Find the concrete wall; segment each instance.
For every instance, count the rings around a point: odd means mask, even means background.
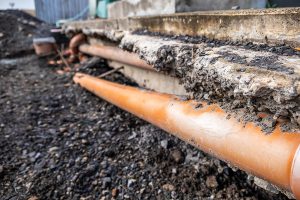
[[[264,8],[266,4],[266,0],[163,0],[165,1],[157,0],[123,0],[110,4],[108,7],[108,18],[118,18],[132,16],[144,16],[148,15],[171,14],[178,12],[205,11],[206,10],[221,10],[230,9],[234,6],[238,6],[242,9],[253,8]]]

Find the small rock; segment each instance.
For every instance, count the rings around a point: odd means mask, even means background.
[[[109,177],[104,177],[103,180],[103,187],[106,188],[110,186],[111,182],[111,178]]]
[[[34,196],[32,196],[27,199],[29,200],[38,200],[38,197]]]
[[[201,160],[200,159],[198,155],[193,155],[193,153],[188,153],[185,158],[185,162],[187,163],[194,162],[192,163],[197,163]]]
[[[67,130],[68,129],[64,127],[60,127],[62,128],[59,128],[59,131],[62,133],[66,132]]]
[[[81,161],[81,163],[86,163],[88,161],[88,157],[83,157]]]
[[[0,38],[4,36],[4,34],[2,33],[0,33]]]
[[[145,192],[145,188],[141,188],[143,189],[140,189],[139,193],[140,191],[140,194],[143,194]]]
[[[49,129],[49,133],[53,135],[57,134],[56,133],[56,130],[54,129]]]
[[[31,158],[34,158],[36,154],[36,152],[31,152],[27,155]]]
[[[178,197],[176,191],[172,191],[171,194],[172,199],[178,199]]]
[[[103,190],[101,194],[105,196],[107,196],[109,193],[109,191],[107,190]]]
[[[136,132],[133,131],[132,136],[131,134],[128,138],[128,140],[132,140],[133,139],[137,136]]]
[[[204,99],[209,100],[209,94],[205,94],[203,97]]]
[[[31,20],[28,24],[32,26],[36,26],[36,23],[32,21]]]
[[[117,197],[118,193],[118,189],[116,188],[112,189],[112,192],[111,193],[113,197]]]
[[[48,153],[52,153],[58,150],[59,148],[55,146],[53,147],[52,147],[48,149]]]
[[[175,189],[175,187],[171,184],[165,184],[162,186],[165,191],[174,191]]]
[[[207,187],[211,188],[215,188],[218,187],[218,183],[215,176],[209,176],[208,178],[207,176],[206,183]]]
[[[88,144],[88,140],[84,139],[82,139],[81,142],[83,144]]]
[[[172,168],[172,174],[176,174],[177,173],[177,169],[176,168]]]
[[[0,166],[0,174],[2,174],[4,170],[4,168],[1,164]]]
[[[127,183],[127,187],[129,188],[133,187],[136,181],[135,179],[129,179]]]
[[[182,163],[184,160],[184,156],[182,152],[180,150],[176,149],[177,150],[173,150],[171,153],[171,158],[177,163]]]
[[[266,127],[271,128],[275,126],[276,124],[276,120],[274,120],[274,119],[270,117],[267,117],[263,119],[262,122]]]
[[[230,9],[235,10],[239,10],[240,8],[240,6],[234,6]]]
[[[160,143],[160,144],[164,149],[168,149],[168,145],[169,147],[168,142],[169,144],[168,140],[162,140]]]

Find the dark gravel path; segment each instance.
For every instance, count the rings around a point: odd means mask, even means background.
[[[254,185],[252,180],[247,178],[246,174],[240,171],[235,172],[221,161],[212,158],[170,135],[98,98],[72,83],[72,73],[63,75],[56,74],[54,69],[46,65],[46,60],[39,60],[34,56],[29,56],[13,60],[0,60],[0,71],[0,199],[79,199],[83,200],[96,199],[163,199],[286,199],[281,195],[273,195]],[[96,75],[108,70],[103,62],[95,68],[83,71]],[[114,74],[107,78],[124,83],[131,83],[119,74]]]

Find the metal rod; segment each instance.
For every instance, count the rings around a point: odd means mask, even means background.
[[[218,105],[214,104],[209,105],[202,101],[203,107],[199,108],[194,108],[200,103],[192,100],[182,101],[173,95],[163,94],[151,91],[147,91],[132,87],[118,84],[93,77],[85,74],[77,73],[72,79],[77,83],[94,94],[115,105],[157,126],[202,150],[227,162],[249,173],[259,177],[291,192],[300,200],[300,175],[299,171],[300,161],[300,134],[282,132],[278,126],[271,135],[264,134],[259,127],[252,123],[247,123],[245,126],[234,118],[226,119],[226,114]]]
[[[102,78],[113,73],[118,71],[124,68],[123,66],[121,67],[119,67],[106,72],[98,76],[100,78]]]
[[[62,53],[59,49],[57,45],[55,45],[55,48],[58,54],[62,61],[65,65],[67,67],[70,69],[71,69],[70,65],[68,63],[65,58],[64,58]]]

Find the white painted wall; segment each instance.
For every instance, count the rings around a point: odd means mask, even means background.
[[[9,4],[11,2],[12,2],[16,5],[14,5],[14,9],[26,9],[33,10],[35,8],[34,5],[34,0],[0,0],[0,9],[9,9],[11,8]]]

